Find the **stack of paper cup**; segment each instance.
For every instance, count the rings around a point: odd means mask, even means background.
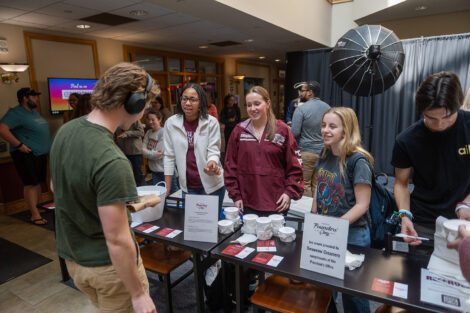
[[[257,238],[260,240],[267,240],[271,239],[272,235],[273,235],[271,222],[270,218],[266,217],[259,217],[256,221],[256,230]]]
[[[254,214],[245,214],[247,215],[243,215],[243,226],[241,229],[242,233],[247,234],[256,234],[256,221],[258,217],[258,215]]]
[[[223,234],[229,234],[233,232],[234,230],[234,225],[233,221],[229,220],[220,220],[218,223],[218,228],[220,233]]]
[[[290,227],[281,227],[278,232],[278,235],[281,241],[286,242],[290,242],[294,241],[296,237],[295,230],[294,228]]]
[[[273,230],[273,234],[274,236],[278,236],[278,232],[281,227],[284,227],[285,223],[285,220],[283,215],[279,214],[273,214],[268,217],[272,220],[271,221]]]
[[[241,220],[239,214],[239,209],[236,207],[225,207],[224,210],[224,214],[226,219],[231,221],[234,223],[234,227],[237,227],[241,225]]]

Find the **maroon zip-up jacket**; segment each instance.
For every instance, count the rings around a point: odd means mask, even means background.
[[[276,211],[277,206],[276,202],[283,193],[287,194],[290,198],[296,200],[301,198],[304,190],[303,178],[300,151],[289,127],[277,119],[276,124],[277,129],[273,141],[265,140],[266,128],[260,142],[256,138],[249,119],[236,125],[231,135],[227,146],[224,167],[224,176],[225,186],[231,199],[235,201],[242,199],[244,206],[261,211]]]

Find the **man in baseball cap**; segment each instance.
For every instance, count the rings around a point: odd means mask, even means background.
[[[40,93],[30,88],[22,88],[17,91],[18,106],[10,109],[0,121],[0,137],[10,143],[10,153],[17,171],[23,182],[24,188],[24,198],[31,212],[31,222],[39,225],[46,224],[47,220],[42,218],[37,208],[38,201],[41,194],[41,182],[45,182],[46,178],[47,160],[51,142],[48,124],[35,108],[37,107]]]

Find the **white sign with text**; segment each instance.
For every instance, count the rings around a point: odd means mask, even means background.
[[[209,195],[196,195],[186,194],[185,201],[185,210],[184,233],[184,240],[208,242],[216,243],[218,238],[218,197]]]
[[[300,265],[301,268],[342,279],[344,279],[345,263],[345,259],[347,247],[347,242],[349,227],[349,222],[344,219],[308,213],[305,216]]]

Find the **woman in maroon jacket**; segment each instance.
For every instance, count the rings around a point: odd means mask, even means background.
[[[244,214],[253,213],[264,216],[277,212],[286,212],[289,208],[291,199],[300,199],[303,193],[303,179],[300,155],[297,144],[288,126],[275,118],[271,108],[271,103],[268,92],[263,87],[255,86],[246,95],[247,112],[250,118],[236,125],[231,135],[226,150],[224,173],[225,185],[230,197]]]

